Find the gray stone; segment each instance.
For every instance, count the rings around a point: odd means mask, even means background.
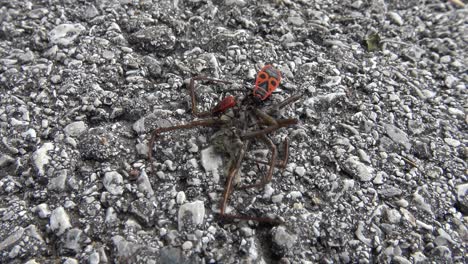
[[[394,12],[389,12],[388,14],[390,18],[393,23],[399,26],[402,26],[404,23],[403,19],[401,17],[398,13]]]
[[[75,254],[80,252],[81,251],[81,247],[84,240],[84,235],[82,230],[77,228],[73,228],[68,230],[65,236],[64,241],[64,248],[68,250],[70,250]]]
[[[246,1],[244,0],[225,0],[225,5],[230,6],[242,6],[246,5]]]
[[[441,263],[452,263],[452,253],[450,249],[448,247],[444,246],[439,246],[435,248],[431,251],[433,257],[432,261],[435,261]]]
[[[148,199],[144,198],[140,198],[140,199],[133,201],[130,206],[130,213],[132,213],[144,226],[149,227],[153,226],[155,223],[156,214],[156,210],[152,202]]]
[[[390,198],[401,195],[402,193],[401,189],[398,188],[393,186],[382,186],[382,188],[378,190],[378,193],[385,198]]]
[[[427,258],[422,252],[418,251],[411,254],[412,259],[413,257],[414,264],[420,264],[427,263]]]
[[[364,236],[363,232],[364,230],[364,225],[365,225],[363,221],[359,221],[358,227],[357,228],[355,232],[356,237],[362,242],[367,245],[367,246],[372,247],[372,240]]]
[[[88,258],[88,263],[91,264],[99,264],[100,262],[100,257],[98,252],[95,251],[91,253]]]
[[[180,231],[184,229],[184,228],[189,225],[195,227],[202,224],[204,220],[205,215],[205,211],[204,202],[202,201],[195,201],[191,203],[186,203],[181,206],[180,207],[178,213],[178,227]]]
[[[0,168],[2,168],[11,164],[15,161],[12,157],[6,154],[0,153]]]
[[[160,250],[159,261],[159,263],[164,264],[172,264],[177,263],[184,264],[188,264],[188,260],[187,259],[179,248],[169,247],[165,247]]]
[[[219,171],[222,167],[223,163],[222,158],[220,154],[216,152],[214,146],[209,146],[211,147],[206,148],[201,151],[201,163],[203,167],[206,172],[211,172],[213,176],[213,179],[214,183],[218,183],[220,178]]]
[[[401,256],[394,256],[392,264],[394,262],[396,264],[412,264],[412,262],[405,258]]]
[[[57,236],[61,236],[66,230],[72,227],[69,216],[68,215],[63,207],[59,207],[52,211],[49,221],[49,226],[51,230],[55,232]]]
[[[452,75],[447,75],[444,81],[446,86],[449,88],[453,88],[456,84],[458,81],[458,79]]]
[[[146,51],[153,52],[168,51],[174,47],[176,38],[173,33],[172,29],[163,24],[159,24],[158,26],[151,26],[140,30],[134,33],[129,36],[129,42],[141,48]]]
[[[44,176],[44,166],[48,164],[50,160],[50,157],[47,152],[54,149],[54,144],[49,142],[48,142],[46,143],[45,143],[38,149],[33,153],[32,158],[33,164],[39,176]]]
[[[182,191],[181,191],[177,193],[176,198],[176,203],[179,204],[183,204],[185,202],[186,198],[186,196],[184,192]]]
[[[81,34],[81,32],[85,30],[85,27],[78,23],[76,24],[62,24],[57,26],[49,32],[48,36],[51,43],[53,44],[57,44],[65,46],[68,46],[73,43],[76,38]]]
[[[401,219],[401,215],[399,211],[395,209],[391,209],[387,208],[385,211],[386,217],[389,223],[395,224],[399,223]]]
[[[143,248],[143,246],[133,242],[129,242],[125,240],[122,236],[118,235],[117,235],[113,237],[112,236],[112,241],[116,250],[116,255],[122,259],[128,259],[133,256]]]
[[[182,249],[185,250],[189,250],[193,247],[193,243],[191,241],[187,241],[182,244]]]
[[[143,117],[139,119],[132,125],[133,130],[139,134],[144,133],[146,132],[145,127],[145,117]]]
[[[279,226],[272,229],[272,237],[273,247],[275,251],[275,254],[279,256],[283,256],[287,254],[293,247],[296,242],[297,238],[297,236],[289,233],[284,226]]]
[[[355,156],[351,156],[345,161],[344,165],[344,169],[350,174],[357,179],[363,182],[371,181],[374,177],[374,168],[370,167],[359,161],[359,158]]]
[[[0,243],[0,252],[1,252],[6,249],[15,244],[21,239],[24,233],[25,229],[21,227],[18,228],[2,241]]]
[[[51,211],[49,209],[48,205],[45,203],[41,203],[33,208],[33,212],[35,212],[41,219],[47,218],[51,215]]]
[[[77,259],[68,257],[65,257],[64,260],[63,264],[77,264],[79,263]]]
[[[410,140],[405,132],[398,128],[393,125],[389,124],[384,124],[384,127],[386,131],[386,134],[395,142],[403,146],[408,150],[411,148]]]
[[[301,177],[305,175],[306,171],[304,167],[300,166],[297,166],[294,170],[294,171],[297,175]]]
[[[123,185],[123,179],[122,175],[115,171],[109,171],[111,172],[106,172],[103,179],[103,184],[107,191],[112,194],[115,195],[120,195],[124,192]]]
[[[145,170],[141,170],[140,175],[137,180],[138,188],[139,191],[145,194],[147,198],[151,197],[154,195],[154,191],[152,187],[147,174]]]
[[[64,130],[65,134],[69,136],[76,137],[80,135],[84,132],[85,132],[87,128],[86,124],[82,121],[77,121],[67,125]]]
[[[456,186],[456,194],[457,202],[462,213],[466,215],[468,214],[468,183],[464,183]]]
[[[444,141],[449,145],[453,147],[457,147],[461,145],[460,141],[457,140],[452,138],[444,138]]]
[[[49,190],[57,191],[60,192],[65,190],[67,176],[68,174],[68,170],[60,170],[60,171],[56,173],[55,177],[49,180],[48,187]]]
[[[87,6],[85,10],[84,17],[87,19],[91,19],[97,16],[98,14],[99,16],[99,11],[97,9],[94,5],[91,5]]]

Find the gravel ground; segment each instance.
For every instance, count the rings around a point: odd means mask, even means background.
[[[468,197],[467,168],[467,51],[468,33],[466,8],[449,1],[314,0],[160,0],[59,0],[0,1],[0,218],[0,263],[417,263],[466,263]],[[231,89],[251,89],[257,71],[267,64],[274,64],[283,74],[282,84],[265,104],[271,105],[299,92],[304,97],[275,115],[284,118],[298,118],[298,125],[280,129],[270,135],[276,145],[287,137],[291,141],[289,162],[284,172],[275,171],[273,181],[262,189],[236,190],[229,201],[228,211],[245,215],[277,217],[285,222],[276,226],[247,221],[220,221],[217,217],[228,158],[212,149],[213,128],[204,128],[166,133],[156,141],[153,173],[147,157],[149,136],[152,129],[193,121],[187,86],[190,77],[202,75],[233,81],[233,86],[199,82],[200,106],[207,111]],[[253,182],[263,168],[246,161],[241,170],[242,182]],[[254,143],[249,155],[268,158],[267,147]]]

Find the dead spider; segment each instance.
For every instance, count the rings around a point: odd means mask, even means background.
[[[200,113],[197,108],[195,89],[195,82],[199,80],[225,84],[232,84],[231,82],[199,76],[191,79],[189,86],[193,115],[201,119],[184,124],[167,127],[156,128],[152,133],[149,143],[148,157],[151,164],[152,172],[156,171],[152,162],[152,152],[156,138],[162,133],[182,129],[191,129],[197,127],[216,127],[221,128],[221,145],[225,147],[231,159],[220,207],[220,218],[250,220],[275,224],[282,222],[271,218],[229,214],[225,213],[229,197],[234,187],[234,180],[239,172],[250,143],[254,140],[260,140],[268,147],[271,154],[269,161],[254,159],[257,164],[261,163],[268,165],[267,171],[258,183],[239,187],[237,189],[246,189],[254,187],[260,188],[272,180],[274,166],[284,169],[287,163],[289,146],[287,137],[284,141],[284,156],[283,160],[278,160],[278,154],[277,147],[267,135],[281,128],[297,124],[298,120],[291,118],[275,118],[270,116],[276,111],[300,99],[301,94],[295,95],[275,105],[260,109],[263,101],[267,99],[279,85],[281,80],[281,72],[270,65],[266,65],[258,72],[253,91],[250,95],[246,96],[237,103],[234,96],[227,96],[210,111]],[[228,110],[229,114],[224,114]]]

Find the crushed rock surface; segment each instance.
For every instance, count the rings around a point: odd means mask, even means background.
[[[465,263],[468,219],[467,147],[467,9],[451,1],[385,1],[379,0],[311,1],[189,0],[29,1],[0,2],[0,263],[239,263],[451,263]],[[231,81],[230,85],[197,82],[198,107],[206,112],[228,94],[240,95],[252,88],[256,74],[265,64],[272,64],[283,73],[282,84],[263,106],[267,108],[295,94],[304,95],[298,102],[274,112],[274,117],[299,119],[297,125],[281,129],[268,135],[283,156],[282,142],[288,137],[290,143],[288,164],[283,171],[275,169],[272,182],[260,189],[234,190],[225,211],[235,214],[281,219],[283,224],[276,226],[250,221],[221,221],[218,216],[229,158],[235,148],[231,131],[201,128],[164,133],[154,141],[152,162],[147,159],[152,129],[186,123],[193,120],[188,84],[191,77],[204,76]],[[249,160],[244,161],[235,183],[252,184],[265,173],[266,167]],[[269,159],[268,147],[259,140],[253,140],[247,155],[264,160]]]

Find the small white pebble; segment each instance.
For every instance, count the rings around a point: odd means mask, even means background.
[[[283,194],[280,194],[272,196],[272,202],[275,203],[281,203],[283,199],[284,194],[283,196]]]
[[[177,193],[176,200],[177,204],[183,204],[185,202],[186,198],[186,196],[184,192],[182,191],[181,191]]]
[[[299,166],[295,168],[295,172],[297,175],[302,177],[303,176],[304,176],[306,171],[304,167],[300,166]]]
[[[182,244],[182,249],[185,250],[189,250],[193,247],[193,243],[191,241],[187,241]]]

